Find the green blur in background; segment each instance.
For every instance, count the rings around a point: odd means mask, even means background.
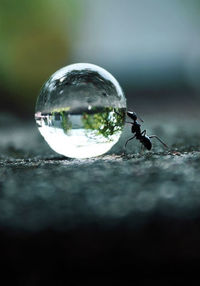
[[[70,25],[75,25],[79,17],[79,1],[69,1],[60,0],[56,1],[50,0],[36,0],[32,1],[24,0],[0,0],[0,32],[1,36],[0,49],[0,72],[1,82],[0,89],[2,106],[7,110],[16,110],[23,115],[33,111],[36,98],[43,83],[49,76],[59,68],[68,63],[71,50]]]
[[[27,116],[32,119],[33,115],[36,99],[43,84],[55,71],[66,65],[78,62],[92,63],[103,67],[116,77],[125,92],[129,106],[141,106],[150,110],[149,103],[169,106],[169,111],[175,104],[175,98],[179,109],[180,101],[184,101],[187,109],[191,102],[195,102],[190,112],[194,114],[194,107],[199,105],[200,97],[200,0],[87,0],[0,0],[0,91],[1,97],[0,112],[13,112],[20,117]]]

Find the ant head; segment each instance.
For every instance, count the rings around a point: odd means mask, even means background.
[[[127,114],[132,120],[136,121],[137,120],[137,116],[135,112],[128,111]]]

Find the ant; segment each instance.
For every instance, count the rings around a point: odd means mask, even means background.
[[[131,140],[135,138],[140,141],[147,150],[151,150],[152,146],[151,140],[149,139],[154,138],[156,138],[159,142],[163,144],[165,148],[169,148],[168,147],[159,137],[155,135],[147,136],[146,134],[146,130],[145,130],[141,132],[141,125],[137,122],[138,117],[141,122],[145,122],[140,118],[139,118],[135,112],[129,111],[128,110],[127,115],[134,121],[132,122],[125,122],[132,124],[132,128],[131,130],[134,135],[134,136],[130,138],[126,141],[125,146],[126,148],[127,143]]]

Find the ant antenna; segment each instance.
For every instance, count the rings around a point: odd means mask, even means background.
[[[144,123],[144,121],[141,117],[137,115],[138,119],[143,123]]]
[[[138,119],[142,122],[144,122],[142,118],[135,113],[136,112],[127,111],[127,115],[133,120],[134,120],[134,121]]]
[[[144,121],[137,113],[137,117],[143,124],[144,122]]]

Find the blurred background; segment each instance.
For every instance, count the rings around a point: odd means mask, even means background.
[[[116,282],[120,276],[124,280],[128,277],[142,279],[160,275],[164,278],[188,275],[192,279],[196,271],[199,280],[200,250],[199,242],[200,238],[200,134],[199,130],[200,110],[200,0],[0,0],[0,193],[0,281],[14,280],[14,285],[39,285],[44,281],[43,285],[69,285],[64,281],[84,278],[93,280],[92,285],[102,285],[102,277],[114,277]],[[36,100],[43,83],[59,68],[76,62],[87,62],[96,64],[108,70],[118,80],[126,95],[128,108],[137,112],[145,121],[143,128],[147,129],[148,134],[156,134],[171,147],[165,151],[159,142],[153,141],[153,152],[141,152],[141,144],[135,140],[124,149],[125,138],[130,138],[130,126],[126,126],[124,134],[108,156],[80,161],[61,157],[51,150],[40,135],[33,120]],[[99,284],[93,277],[100,277]],[[57,279],[63,280],[63,283],[57,283]]]
[[[0,77],[1,111],[13,112],[20,117],[33,117],[36,98],[42,85],[50,75],[63,66],[77,62],[88,62],[102,66],[114,75],[118,80],[126,94],[129,107],[144,112],[158,111],[162,112],[189,113],[195,116],[198,112],[200,96],[200,0],[105,0],[36,0],[32,1],[22,0],[0,0]]]

